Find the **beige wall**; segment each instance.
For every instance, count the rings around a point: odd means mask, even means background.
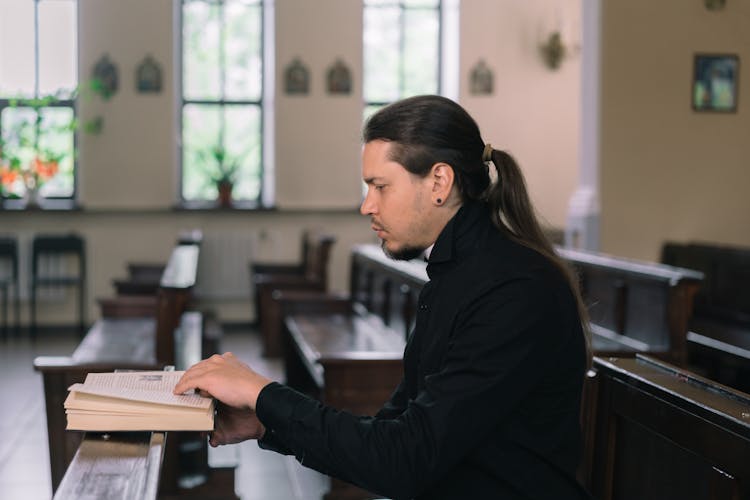
[[[97,98],[82,100],[80,110],[84,120],[97,115],[104,119],[104,130],[98,135],[80,135],[80,162],[81,202],[88,208],[120,208],[124,209],[166,207],[173,205],[177,194],[177,158],[175,145],[174,106],[172,2],[164,0],[131,0],[124,2],[109,0],[79,0],[79,77],[82,82],[91,77],[92,68],[103,54],[107,54],[119,70],[119,90],[107,102]],[[137,94],[135,87],[135,69],[149,53],[161,64],[163,71],[163,92],[156,94]]]
[[[311,70],[311,94],[304,98],[283,95],[278,80],[272,110],[274,114],[276,187],[275,194],[279,210],[267,212],[171,211],[177,196],[177,169],[172,17],[171,0],[80,0],[80,78],[85,81],[95,61],[105,52],[119,66],[120,89],[108,102],[95,99],[82,103],[81,113],[84,118],[99,114],[104,118],[104,130],[97,136],[82,136],[80,142],[81,185],[80,200],[85,210],[71,213],[0,213],[0,229],[26,236],[36,232],[77,230],[86,236],[89,254],[89,319],[98,317],[95,298],[112,294],[111,279],[123,275],[127,261],[164,261],[179,229],[200,228],[209,236],[221,233],[249,233],[263,235],[257,257],[264,260],[292,260],[298,258],[299,237],[304,227],[322,227],[337,235],[331,270],[332,287],[344,291],[348,285],[348,251],[354,243],[375,241],[366,220],[355,211],[362,195],[359,171],[361,112],[361,2],[350,0],[276,0],[276,75],[279,80],[285,66],[298,55]],[[527,175],[533,196],[543,216],[555,225],[562,225],[576,175],[578,132],[577,58],[564,62],[561,71],[551,72],[543,66],[538,53],[539,34],[555,23],[553,5],[559,5],[567,22],[575,23],[577,1],[464,0],[461,5],[460,99],[479,122],[486,140],[515,153]],[[137,65],[149,53],[163,66],[165,90],[155,95],[137,94],[133,75]],[[329,96],[324,89],[324,72],[339,57],[353,70],[354,90],[350,96]],[[468,71],[481,56],[495,72],[496,94],[488,97],[474,97],[467,94]],[[249,303],[237,301],[214,304],[225,321],[248,321],[253,318]],[[67,302],[50,302],[41,309],[42,324],[70,321],[71,307]],[[246,273],[244,264],[237,272]]]
[[[573,49],[556,72],[543,65],[539,49],[540,41],[560,24],[568,40],[580,38],[580,0],[503,0],[483,1],[463,0],[461,8],[461,84],[460,101],[477,120],[485,141],[514,155],[525,174],[533,202],[539,213],[552,226],[564,228],[568,203],[577,183],[580,118],[580,57]],[[469,72],[480,59],[484,59],[494,72],[496,92],[488,96],[472,96],[469,92]]]
[[[747,192],[750,185],[750,116],[747,109],[750,85],[745,62],[750,60],[750,2],[729,2],[722,12],[708,12],[702,2],[633,0],[602,0],[602,75],[600,195],[601,205],[601,249],[606,252],[637,258],[657,259],[662,242],[668,239],[681,240],[695,239],[750,246],[750,197]],[[737,53],[740,57],[739,108],[737,114],[694,113],[691,109],[691,84],[693,56],[697,52]]]
[[[277,89],[281,89],[284,68],[297,56],[310,70],[310,94],[306,96],[289,96],[279,90],[276,96],[276,202],[280,208],[334,207],[356,208],[361,200],[360,159],[361,143],[359,134],[362,122],[362,14],[360,2],[348,0],[317,0],[313,2],[294,0],[276,0],[276,61]],[[329,95],[325,88],[325,77],[329,67],[339,58],[353,71],[353,92],[349,95]]]

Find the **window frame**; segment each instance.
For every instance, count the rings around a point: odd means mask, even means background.
[[[443,76],[444,14],[444,0],[437,0],[437,7],[422,6],[414,7],[409,7],[405,5],[404,0],[394,0],[389,4],[368,5],[367,0],[363,0],[363,20],[368,9],[392,8],[396,5],[399,9],[399,70],[398,74],[399,90],[397,100],[407,97],[404,93],[405,79],[404,54],[404,42],[405,38],[404,34],[406,30],[405,21],[405,12],[409,10],[414,11],[424,10],[435,11],[438,19],[437,58],[436,79],[436,94],[442,95],[443,91]],[[364,111],[372,107],[382,107],[395,101],[372,101],[367,99],[363,92]],[[363,45],[363,89],[366,88],[365,82],[367,76],[364,72],[365,65],[364,62],[366,55],[365,50]],[[364,23],[363,25],[363,37],[364,35]]]
[[[266,175],[266,143],[265,139],[267,114],[266,105],[266,74],[268,62],[266,58],[266,18],[268,7],[265,0],[257,0],[257,6],[260,10],[259,50],[261,67],[259,99],[255,100],[229,100],[222,98],[217,100],[201,99],[186,99],[184,93],[184,69],[185,49],[183,39],[183,11],[185,4],[197,2],[220,6],[223,17],[226,0],[179,0],[175,4],[175,43],[177,56],[175,65],[176,99],[176,125],[179,136],[177,143],[177,197],[180,208],[199,209],[216,208],[215,200],[211,199],[189,200],[185,198],[183,189],[184,175],[184,128],[183,119],[185,105],[214,105],[223,110],[232,106],[257,106],[260,115],[259,138],[260,155],[259,188],[257,199],[233,199],[231,208],[250,209],[262,208],[265,197]],[[221,88],[224,89],[225,68],[224,51],[222,46],[220,53]],[[223,116],[220,120],[219,139],[223,142],[225,131],[225,124]],[[224,26],[222,20],[222,31]]]
[[[33,107],[19,104],[12,106],[12,102],[41,98],[39,77],[40,71],[39,28],[39,4],[43,2],[52,2],[60,0],[31,0],[34,6],[34,85],[33,96],[10,98],[0,97],[0,138],[3,134],[2,119],[2,114],[5,109],[13,107],[17,109],[33,109]],[[79,28],[78,21],[80,4],[78,0],[64,0],[72,3],[77,17],[75,35],[76,45],[74,53],[76,78],[75,85],[70,91],[69,97],[58,99],[54,102],[40,108],[67,108],[72,110],[74,121],[79,119],[77,100],[77,88],[80,84],[79,37]],[[73,177],[72,193],[68,196],[54,195],[45,195],[45,200],[69,200],[73,202],[78,199],[79,191],[79,165],[77,153],[79,149],[79,135],[78,130],[72,131],[73,143],[72,173]],[[3,195],[1,200],[14,200],[14,198],[7,198]],[[37,125],[35,132],[38,136],[39,129]],[[66,208],[62,206],[57,208]]]

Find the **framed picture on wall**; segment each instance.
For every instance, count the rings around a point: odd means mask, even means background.
[[[692,106],[695,111],[708,112],[736,112],[738,96],[737,95],[739,66],[739,59],[737,55],[731,54],[695,54],[694,59],[694,64],[692,94]]]

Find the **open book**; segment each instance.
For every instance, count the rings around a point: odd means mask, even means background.
[[[64,403],[67,417],[67,429],[72,430],[97,431],[166,431],[189,430],[194,431],[213,430],[214,422],[214,400],[196,394],[174,395],[173,390],[184,371],[137,371],[135,372],[89,373],[83,384],[75,384],[67,388],[70,392]]]

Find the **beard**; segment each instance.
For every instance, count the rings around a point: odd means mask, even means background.
[[[386,255],[393,260],[401,260],[405,261],[414,259],[421,256],[425,252],[426,248],[412,246],[408,246],[392,251],[386,247],[386,243],[385,240],[381,240],[381,247]]]

